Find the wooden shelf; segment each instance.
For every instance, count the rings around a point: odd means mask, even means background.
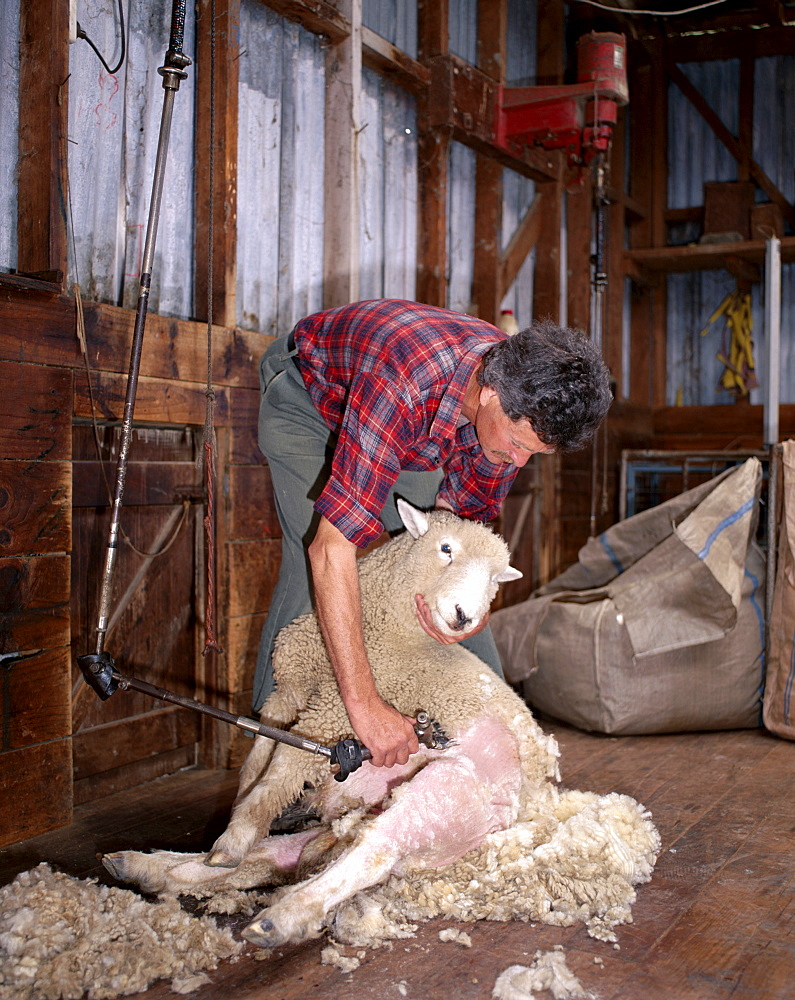
[[[721,269],[727,266],[727,261],[738,260],[751,264],[764,265],[767,242],[759,241],[741,241],[711,244],[703,244],[635,249],[623,252],[625,266],[629,275],[634,277],[633,272],[679,273]],[[795,236],[781,238],[781,259],[783,263],[795,262]]]

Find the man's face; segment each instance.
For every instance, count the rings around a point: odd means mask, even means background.
[[[496,390],[484,385],[480,390],[479,403],[474,423],[479,442],[488,460],[495,464],[508,463],[522,468],[532,455],[539,453],[548,454],[553,452],[554,448],[540,440],[533,429],[532,424],[525,418],[514,422],[504,413]]]

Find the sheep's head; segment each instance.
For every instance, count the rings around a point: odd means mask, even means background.
[[[475,629],[486,615],[500,583],[520,578],[522,573],[509,565],[510,554],[504,540],[484,525],[462,519],[446,511],[422,512],[399,498],[397,503],[400,516],[408,532],[415,541],[410,554],[416,574],[412,582],[429,606],[435,626],[443,633],[453,637]]]

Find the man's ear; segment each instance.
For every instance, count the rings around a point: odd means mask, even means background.
[[[479,401],[481,406],[485,405],[493,398],[498,396],[497,391],[490,386],[484,385],[480,387]]]

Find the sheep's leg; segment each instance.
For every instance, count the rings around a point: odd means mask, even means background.
[[[367,823],[355,844],[319,874],[283,892],[277,902],[262,911],[244,931],[244,937],[255,943],[269,948],[319,935],[328,913],[357,892],[383,881],[393,872],[405,867],[443,867],[479,845],[487,834],[510,825],[516,818],[521,774],[515,738],[503,724],[488,718],[478,720],[461,739],[457,747],[429,764],[395,792],[392,804],[379,816]]]
[[[255,780],[256,762],[247,770],[245,783],[241,777],[242,792],[238,794],[227,829],[216,842],[204,863],[213,867],[234,868],[246,857],[256,842],[267,836],[272,821],[303,792],[304,782],[317,783],[328,771],[328,760],[280,743],[274,750],[264,775]]]
[[[105,855],[102,859],[103,866],[114,876],[121,881],[136,883],[145,892],[168,892],[177,894],[193,890],[218,891],[225,889],[248,889],[273,884],[281,884],[296,868],[307,845],[327,832],[324,827],[314,827],[304,831],[264,839],[250,851],[241,865],[237,869],[209,868],[205,862],[205,855],[159,851],[148,853],[133,851],[123,851]]]
[[[254,744],[241,767],[237,793],[233,807],[233,817],[239,806],[242,810],[240,819],[241,829],[246,822],[243,818],[246,812],[245,801],[262,780],[277,745],[275,741],[258,735],[254,740]],[[251,837],[240,835],[237,829],[230,834],[228,828],[216,842],[207,856],[206,865],[220,867],[234,867],[239,864],[246,852],[246,845],[249,847],[268,832],[267,827],[257,834],[261,827],[256,827]],[[286,698],[277,690],[272,693],[263,705],[260,715],[261,721],[277,728],[291,724],[297,717],[296,705]]]

